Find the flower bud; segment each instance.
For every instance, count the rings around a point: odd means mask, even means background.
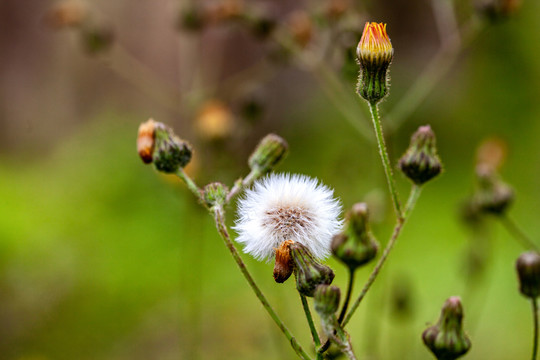
[[[199,135],[203,138],[210,141],[223,139],[229,137],[232,133],[235,126],[235,120],[232,112],[229,106],[223,102],[218,100],[208,100],[201,108],[196,119],[195,127]]]
[[[172,130],[161,123],[155,123],[154,137],[155,141],[154,147],[153,158],[154,165],[158,171],[169,173],[174,173],[180,168],[184,168],[189,162],[191,160],[192,152],[191,146],[185,141],[176,136]]]
[[[46,14],[44,20],[47,25],[55,29],[61,29],[69,27],[78,27],[86,20],[88,13],[87,5],[83,2],[78,0],[65,0],[54,5]]]
[[[378,249],[378,244],[369,230],[368,223],[368,211],[367,204],[363,203],[356,203],[346,215],[346,223],[343,232],[334,236],[331,244],[333,255],[346,265],[352,270],[369,262],[376,256]]]
[[[314,303],[315,309],[321,318],[329,316],[334,314],[338,310],[340,301],[340,289],[336,286],[324,285],[320,285],[315,289],[314,298]]]
[[[494,22],[508,18],[517,12],[521,8],[522,4],[522,0],[481,0],[476,2],[476,7],[478,11],[488,19]]]
[[[296,285],[298,291],[304,296],[313,297],[316,287],[320,285],[327,285],[331,284],[334,278],[334,274],[331,268],[316,261],[316,260],[308,249],[303,245],[297,242],[290,245],[290,253],[294,263],[296,279],[297,280]]]
[[[435,135],[429,125],[422,126],[412,135],[409,147],[399,161],[399,166],[402,172],[412,181],[417,185],[421,185],[430,180],[442,172],[442,167],[441,162],[437,154],[436,141]]]
[[[282,283],[286,281],[291,275],[294,269],[294,263],[292,260],[289,247],[294,241],[290,240],[286,240],[280,244],[279,248],[275,249],[275,264],[274,268],[273,273],[274,280],[278,283]]]
[[[203,191],[203,197],[204,203],[208,208],[212,208],[217,205],[217,206],[221,206],[225,204],[225,202],[229,189],[224,184],[217,182],[206,185]]]
[[[89,55],[96,55],[108,51],[111,47],[113,43],[115,38],[114,33],[110,27],[103,25],[97,25],[87,25],[81,29],[81,37],[83,46],[86,51]]]
[[[513,189],[499,178],[495,172],[489,167],[480,164],[476,170],[478,181],[478,188],[473,196],[473,203],[483,212],[498,215],[500,215],[504,213],[512,202],[514,198]]]
[[[197,6],[195,2],[193,5],[187,8],[181,10],[178,18],[177,25],[180,30],[184,30],[190,32],[194,32],[201,31],[205,26],[207,22],[205,18],[204,12],[201,6]]]
[[[453,360],[458,358],[467,353],[471,346],[471,341],[462,329],[463,311],[460,298],[455,296],[448,298],[442,308],[440,317],[436,325],[430,327],[423,332],[422,337],[424,343],[439,360]]]
[[[293,39],[298,46],[303,47],[307,46],[311,40],[313,36],[313,25],[310,17],[307,12],[298,10],[291,13],[288,17],[287,21],[289,30]]]
[[[253,170],[257,170],[260,174],[264,174],[270,171],[286,156],[288,149],[288,144],[284,139],[274,134],[269,134],[262,139],[248,160],[249,167]]]
[[[144,163],[148,164],[153,161],[153,154],[155,141],[154,137],[154,133],[155,123],[152,118],[140,125],[138,130],[137,145],[137,150],[139,155]]]
[[[529,251],[521,254],[516,262],[516,268],[520,285],[520,292],[525,296],[531,298],[537,298],[540,294],[540,254],[533,251]]]
[[[371,104],[375,104],[382,100],[388,92],[388,79],[387,72],[393,58],[394,51],[390,40],[386,31],[386,24],[371,22],[366,22],[361,39],[357,47],[357,54],[361,70],[361,74],[357,90],[360,95]]]

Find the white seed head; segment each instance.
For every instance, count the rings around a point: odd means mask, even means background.
[[[315,257],[321,259],[327,257],[330,253],[330,246],[332,238],[342,227],[342,221],[339,217],[341,210],[341,203],[333,197],[333,190],[313,179],[303,175],[277,174],[272,174],[256,182],[252,190],[247,190],[245,196],[239,201],[238,216],[234,229],[238,232],[237,242],[244,244],[244,251],[259,260],[271,260],[275,250],[283,241],[290,240],[301,243],[308,248]]]

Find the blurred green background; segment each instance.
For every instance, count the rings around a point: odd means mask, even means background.
[[[54,2],[3,0],[0,7],[0,359],[294,359],[294,353],[252,293],[217,234],[212,221],[179,181],[161,175],[141,163],[134,149],[138,125],[149,117],[173,126],[178,134],[192,142],[197,153],[190,171],[200,185],[213,181],[231,182],[249,172],[245,161],[258,140],[268,132],[276,132],[289,141],[290,155],[277,170],[312,175],[332,187],[346,208],[363,199],[375,205],[373,230],[383,245],[391,232],[393,217],[376,146],[358,135],[309,74],[286,62],[263,81],[248,76],[240,92],[220,88],[223,79],[261,62],[272,48],[248,35],[238,26],[212,26],[201,32],[178,31],[178,13],[190,3],[173,1],[93,1],[91,7],[96,17],[113,28],[117,46],[102,54],[88,55],[81,48],[76,30],[52,31],[43,24],[43,16]],[[485,137],[496,136],[507,142],[508,156],[501,175],[515,188],[516,200],[509,213],[536,242],[539,238],[540,119],[540,51],[539,2],[524,1],[522,9],[509,19],[485,28],[399,131],[388,137],[393,163],[407,147],[409,136],[419,125],[430,124],[437,134],[439,151],[445,166],[444,174],[427,185],[384,271],[349,327],[356,353],[360,359],[431,359],[419,336],[429,323],[435,322],[445,298],[460,294],[465,308],[465,325],[474,344],[466,359],[520,359],[530,357],[532,326],[529,302],[518,293],[514,262],[523,249],[494,218],[488,221],[488,241],[480,250],[486,259],[484,272],[475,277],[465,272],[468,251],[476,246],[470,231],[460,222],[459,206],[474,189],[475,148]],[[395,49],[391,94],[381,106],[383,118],[419,75],[440,44],[431,1],[404,1],[356,2],[363,22],[368,17],[386,22]],[[311,339],[292,280],[280,286],[272,281],[272,265],[243,258],[280,315],[307,349]],[[230,105],[231,130],[214,137],[200,131],[201,105],[212,98]],[[309,1],[294,5],[286,1],[260,2],[272,8],[278,22],[297,7],[320,12],[326,1]],[[333,259],[328,260],[336,274],[335,283],[344,289],[347,271]],[[460,23],[471,12],[471,4],[461,0],[455,5]],[[247,104],[262,108],[261,116],[241,116]],[[409,182],[397,173],[402,199],[408,194]],[[359,271],[356,284],[357,292],[373,265]],[[233,224],[235,204],[228,211],[228,220]],[[196,93],[203,83],[208,92]],[[369,122],[361,113],[357,121]]]

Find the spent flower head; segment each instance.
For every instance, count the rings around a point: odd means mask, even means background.
[[[247,191],[245,197],[239,200],[239,208],[235,228],[239,235],[235,241],[244,244],[244,252],[248,253],[260,260],[269,260],[283,241],[292,240],[303,245],[312,253],[315,258],[324,258],[329,255],[332,236],[339,231],[342,225],[342,221],[339,217],[341,210],[340,202],[333,197],[333,191],[316,180],[303,175],[277,174],[272,174],[254,183],[253,189]]]

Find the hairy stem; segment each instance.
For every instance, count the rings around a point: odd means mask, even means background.
[[[196,197],[198,201],[202,201],[202,192],[192,179],[186,174],[182,168],[179,168],[176,173],[176,174],[180,179],[184,181],[188,188]]]
[[[309,306],[309,305],[305,296],[301,294],[300,295],[300,296],[304,312],[309,326],[314,343],[315,347],[317,348],[321,345],[319,336],[315,326],[313,320]],[[317,353],[317,360],[322,360],[323,359],[322,354]]]
[[[264,308],[289,341],[293,349],[300,358],[306,360],[310,360],[310,356],[305,352],[301,346],[290,332],[283,322],[272,307],[252,277],[247,268],[233,244],[227,229],[225,222],[225,217],[223,207],[216,207],[211,210],[213,210],[214,218],[218,231],[235,261],[238,267]]]
[[[402,220],[402,214],[397,191],[395,187],[395,182],[388,154],[385,143],[380,119],[378,109],[378,105],[370,103],[370,109],[372,117],[374,128],[376,134],[378,145],[379,151],[384,169],[392,200],[394,208],[398,222]]]
[[[227,205],[236,195],[237,195],[246,188],[250,187],[256,179],[257,179],[262,175],[259,171],[255,170],[251,170],[251,171],[244,179],[240,179],[236,181],[233,187],[227,195],[226,200]]]
[[[359,296],[349,311],[342,324],[343,327],[349,322],[354,313],[369,290],[376,279],[396,242],[407,219],[406,217],[399,217],[397,221],[390,239],[385,248],[381,257],[372,271]],[[411,212],[416,203],[415,198],[419,197],[420,190],[415,186],[413,186],[407,202],[407,206],[404,213],[408,216]]]

